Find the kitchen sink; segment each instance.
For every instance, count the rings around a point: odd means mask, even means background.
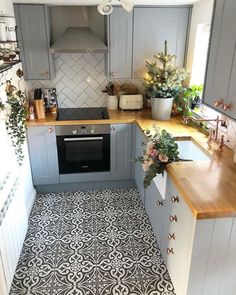
[[[186,137],[188,138],[180,138],[176,139],[179,148],[180,158],[187,161],[209,161],[211,160],[211,156],[195,142],[194,141],[191,137]],[[166,190],[167,178],[167,174],[165,170],[162,176],[162,174],[158,174],[153,180],[159,192],[163,199],[165,199]]]
[[[177,143],[179,148],[180,158],[184,160],[199,161],[210,161],[211,159],[210,155],[200,147],[199,146],[198,144],[194,142],[194,140],[190,138],[186,139],[183,139],[177,140]]]

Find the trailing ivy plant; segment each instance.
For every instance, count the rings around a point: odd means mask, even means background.
[[[14,147],[17,160],[20,166],[22,165],[22,161],[24,157],[23,150],[23,145],[25,141],[26,137],[25,129],[25,125],[27,113],[25,106],[26,102],[26,99],[22,91],[16,91],[11,94],[8,94],[6,103],[10,106],[10,111],[7,117],[6,122],[7,133],[8,133],[11,139],[13,147]]]

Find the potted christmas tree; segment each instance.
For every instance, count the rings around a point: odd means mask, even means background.
[[[172,106],[174,98],[178,96],[183,90],[183,82],[188,76],[188,72],[183,68],[179,68],[170,63],[177,57],[174,55],[169,55],[167,49],[167,41],[165,41],[165,45],[164,52],[159,53],[154,56],[157,60],[152,62],[146,62],[146,66],[148,70],[148,77],[144,79],[145,90],[148,96],[151,97],[152,117],[153,119],[162,120],[167,120],[170,118]]]

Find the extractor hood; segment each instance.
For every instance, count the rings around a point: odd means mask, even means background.
[[[102,42],[92,30],[88,27],[70,27],[66,29],[66,30],[59,38],[59,39],[55,41],[53,45],[51,46],[50,51],[54,53],[84,53],[88,52],[95,53],[106,53],[108,50],[107,46]]]

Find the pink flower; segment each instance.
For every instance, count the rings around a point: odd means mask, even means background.
[[[147,172],[149,168],[153,163],[153,161],[151,160],[147,161],[144,161],[142,165],[144,171]]]
[[[155,158],[156,157],[158,156],[158,151],[156,149],[152,149],[154,150],[150,151],[150,156]]]
[[[159,154],[159,157],[158,157],[161,162],[168,162],[169,159],[167,155],[163,154]]]

